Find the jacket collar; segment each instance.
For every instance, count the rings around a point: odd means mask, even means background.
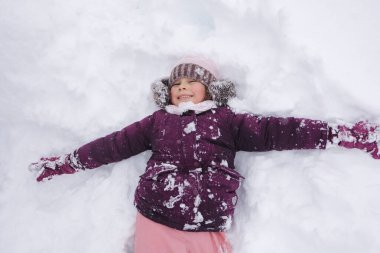
[[[210,100],[208,100],[195,104],[192,102],[185,102],[181,103],[177,106],[173,105],[169,105],[165,106],[166,113],[167,112],[172,114],[181,115],[186,112],[191,110],[195,112],[197,114],[207,111],[213,108],[217,108],[217,107],[214,101]]]

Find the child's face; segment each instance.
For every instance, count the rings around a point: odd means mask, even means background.
[[[205,100],[206,98],[206,87],[200,82],[187,78],[182,78],[175,82],[172,87],[170,91],[171,97],[171,102],[173,105],[177,105],[182,102],[188,102],[190,101],[194,103],[194,104],[199,103]]]

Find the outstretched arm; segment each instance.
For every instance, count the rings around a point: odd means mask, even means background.
[[[317,120],[313,120],[300,118],[292,118],[266,117],[249,114],[235,114],[233,121],[233,129],[235,136],[237,150],[248,151],[261,151],[278,150],[301,149],[326,149],[326,143],[333,144],[346,148],[354,148],[366,151],[375,159],[380,159],[380,125],[369,123],[365,121],[361,121],[354,124],[332,124]]]
[[[290,150],[293,149],[325,149],[328,135],[328,127],[326,122],[301,118],[287,117],[289,118],[259,116],[250,114],[235,114],[232,125],[235,138],[236,146],[237,150],[248,151]]]
[[[99,138],[79,148],[72,153],[61,156],[42,158],[37,162],[30,165],[29,169],[33,171],[38,171],[37,181],[41,181],[44,179],[51,179],[52,176],[57,175],[74,173],[80,170],[97,168],[102,165],[123,160],[140,153],[151,148],[151,132],[153,116],[148,116],[142,120],[134,123],[121,130],[101,138]]]

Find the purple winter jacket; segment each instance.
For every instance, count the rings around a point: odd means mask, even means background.
[[[132,124],[121,130],[87,144],[78,149],[78,159],[88,168],[94,168],[106,164],[122,160],[147,150],[152,150],[152,155],[147,163],[146,172],[140,176],[139,183],[135,193],[135,204],[139,212],[146,217],[154,221],[179,230],[196,231],[225,231],[230,227],[237,200],[236,192],[243,177],[235,170],[234,159],[237,151],[258,151],[325,148],[328,131],[327,123],[313,120],[298,118],[287,118],[265,117],[249,114],[235,114],[228,106],[222,106],[199,114],[189,111],[182,115],[171,114],[163,110],[157,111],[142,120]]]

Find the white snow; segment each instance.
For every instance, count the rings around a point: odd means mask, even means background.
[[[183,228],[183,230],[186,230],[184,231],[189,230],[195,230],[201,225],[199,224],[185,224]]]
[[[195,208],[199,207],[199,206],[202,201],[200,197],[200,195],[197,195],[194,202],[194,206]]]
[[[202,216],[201,212],[198,211],[195,215],[193,222],[196,223],[203,222],[204,220],[203,216]]]
[[[165,185],[164,191],[170,191],[175,192],[175,190],[177,187],[178,195],[174,196],[170,196],[169,200],[167,201],[163,201],[163,204],[168,208],[174,208],[175,203],[183,199],[184,191],[184,183],[180,183],[176,184],[175,178],[171,175],[168,175],[164,182],[166,186]]]
[[[185,129],[184,127],[184,131],[187,135],[188,134],[192,132],[196,131],[195,122],[193,121],[186,125]]]
[[[132,252],[135,214],[132,195],[151,152],[146,152],[130,159],[96,169],[58,177],[43,183],[36,183],[34,174],[27,170],[28,165],[45,155],[67,154],[79,146],[143,118],[157,109],[151,97],[150,83],[168,74],[171,67],[180,56],[193,53],[203,53],[220,63],[223,77],[236,81],[238,96],[231,104],[236,110],[276,116],[298,116],[337,122],[341,120],[351,122],[365,119],[380,124],[379,82],[380,36],[380,2],[373,0],[354,1],[322,0],[303,1],[289,0],[187,0],[165,1],[161,0],[129,1],[84,0],[50,1],[5,0],[0,2],[0,245],[1,252],[56,253],[79,252],[83,253]],[[249,153],[238,153],[235,166],[246,179],[241,187],[234,221],[228,235],[236,253],[260,252],[357,253],[380,253],[380,162],[361,151],[332,148],[326,150]],[[189,230],[197,225],[187,225]]]
[[[229,166],[227,160],[222,160],[220,164],[223,166],[228,167]]]
[[[196,73],[201,76],[204,75],[204,70],[200,68],[196,68],[195,70],[195,74]]]

